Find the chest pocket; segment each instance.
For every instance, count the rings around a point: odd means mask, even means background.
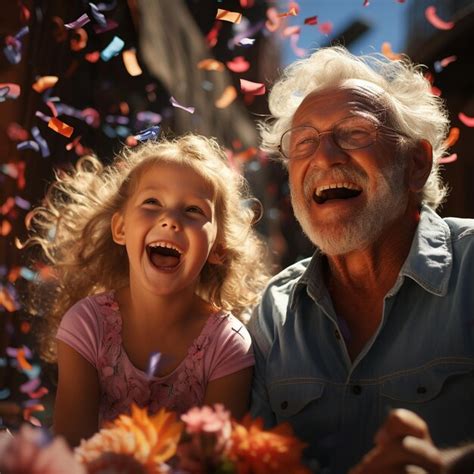
[[[472,409],[474,397],[474,360],[466,358],[448,362],[444,361],[423,367],[416,371],[395,376],[382,384],[380,388],[380,416],[383,420],[390,408],[406,408],[419,414],[428,423],[434,442],[443,444],[458,443],[473,437],[474,433],[474,410]]]
[[[269,394],[270,402],[272,409],[276,415],[278,420],[296,416],[306,408],[310,408],[310,405],[316,405],[323,395],[325,384],[317,382],[300,382],[296,380],[286,383],[276,384],[271,387]]]

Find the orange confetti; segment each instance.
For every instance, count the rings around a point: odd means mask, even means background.
[[[132,76],[138,76],[142,74],[142,70],[139,65],[136,55],[136,50],[132,48],[133,49],[126,50],[122,52],[122,58],[126,69],[128,73]]]
[[[242,91],[249,94],[254,95],[262,95],[266,93],[265,85],[261,83],[258,83],[250,81],[244,79],[240,79],[240,86]]]
[[[393,52],[391,45],[391,43],[387,42],[383,42],[381,47],[381,51],[384,56],[391,60],[399,60],[402,58],[402,54],[397,53]]]
[[[211,71],[217,71],[222,72],[225,68],[224,64],[221,62],[211,58],[206,59],[202,60],[197,64],[198,69],[206,70]]]
[[[233,23],[239,24],[241,20],[242,16],[242,14],[237,12],[234,12],[222,9],[218,9],[216,17],[217,20],[222,20],[227,21]]]
[[[295,8],[291,8],[290,10],[286,12],[278,13],[277,17],[281,18],[289,16],[297,16],[297,12]]]
[[[88,39],[88,35],[86,31],[82,28],[79,28],[74,30],[74,32],[73,36],[70,41],[70,47],[72,51],[79,51],[85,48],[87,44]]]
[[[469,127],[474,127],[474,117],[471,117],[466,115],[462,112],[458,114],[458,116],[459,120],[465,125]]]
[[[27,421],[28,421],[32,422],[32,418],[31,414],[34,412],[41,412],[45,411],[45,409],[44,405],[40,404],[35,404],[24,408],[23,413],[23,418]],[[35,417],[34,420],[36,420],[39,424],[39,422]]]
[[[21,369],[24,370],[28,371],[32,369],[32,368],[31,364],[27,361],[24,348],[18,348],[16,358]]]
[[[95,51],[85,55],[85,58],[88,62],[93,63],[97,62],[100,58],[100,53],[99,51]]]
[[[10,222],[6,220],[2,220],[0,227],[0,235],[3,236],[7,236],[11,231],[12,227]]]
[[[449,132],[448,136],[445,140],[443,145],[447,148],[451,147],[452,146],[458,141],[460,133],[460,129],[456,127],[452,127]]]
[[[449,30],[453,28],[455,23],[451,21],[448,22],[441,19],[437,16],[436,9],[434,6],[430,6],[426,8],[425,12],[425,16],[428,21],[436,28],[443,30]]]
[[[216,100],[215,105],[218,108],[223,109],[227,107],[235,100],[237,96],[237,92],[234,86],[231,85],[226,87],[226,88],[220,97]]]
[[[32,85],[32,87],[36,92],[41,93],[45,90],[50,88],[54,86],[57,82],[59,77],[55,76],[43,76],[39,78],[38,78],[36,82]]]
[[[21,326],[20,324],[20,329],[23,334],[26,334],[30,332],[31,328],[31,324],[27,321],[22,321]]]
[[[64,136],[70,138],[74,130],[74,128],[70,126],[58,119],[54,117],[48,122],[48,127],[52,129],[58,133]]]

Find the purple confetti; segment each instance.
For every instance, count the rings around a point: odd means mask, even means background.
[[[170,102],[174,107],[179,108],[188,112],[192,114],[194,113],[195,109],[194,107],[188,107],[184,106],[177,102],[175,98],[172,96],[171,95]]]
[[[142,142],[152,139],[156,139],[158,137],[160,130],[160,126],[153,126],[139,132],[135,135],[134,136],[135,139]]]
[[[49,123],[52,117],[47,115],[40,111],[36,111],[34,115],[47,123]]]
[[[136,117],[138,121],[142,122],[146,122],[154,124],[157,124],[161,122],[162,118],[160,114],[154,112],[148,111],[142,111],[137,113]]]
[[[28,201],[24,199],[19,196],[15,196],[15,202],[17,206],[25,210],[29,210],[31,207],[31,203]]]
[[[85,13],[72,22],[63,25],[67,29],[73,29],[78,28],[83,26],[91,21],[87,13]]]
[[[27,393],[31,392],[35,390],[40,386],[41,382],[40,378],[38,377],[37,377],[33,379],[26,382],[20,386],[20,391],[23,393]]]
[[[118,23],[115,20],[111,19],[107,19],[107,25],[103,27],[97,24],[94,24],[93,27],[95,33],[98,34],[110,31],[118,27]]]
[[[31,130],[34,139],[38,144],[40,148],[42,157],[45,158],[50,156],[50,151],[48,145],[46,141],[41,135],[38,127],[34,126]]]
[[[39,144],[32,140],[28,140],[26,141],[25,141],[18,143],[16,148],[21,151],[30,149],[35,151],[37,152],[41,151],[40,150]]]
[[[153,377],[157,372],[157,371],[161,357],[161,353],[159,352],[152,352],[150,356],[148,364],[147,373],[148,377]]]

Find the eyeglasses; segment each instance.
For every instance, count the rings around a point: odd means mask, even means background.
[[[354,150],[364,148],[370,146],[377,140],[378,132],[381,127],[388,128],[362,116],[352,116],[341,120],[330,130],[320,132],[312,126],[300,126],[288,130],[282,135],[279,147],[280,152],[287,160],[294,160],[307,158],[315,152],[319,146],[322,135],[331,134],[334,142],[338,147],[344,150]]]

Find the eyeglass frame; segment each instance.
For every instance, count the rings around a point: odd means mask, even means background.
[[[351,118],[357,117],[362,118],[368,122],[371,122],[374,126],[374,131],[375,135],[373,141],[366,145],[360,147],[350,148],[343,148],[333,139],[335,145],[342,150],[356,150],[366,148],[376,142],[378,137],[378,133],[380,129],[392,132],[397,135],[407,138],[412,138],[400,131],[381,123],[377,123],[372,119],[359,115],[351,115],[342,119],[335,123],[331,129],[322,131],[321,132],[311,125],[302,125],[288,129],[281,135],[280,142],[278,146],[278,150],[282,157],[287,161],[306,159],[310,154],[306,156],[298,158],[289,158],[283,151],[282,143],[285,135],[293,130],[304,128],[309,128],[315,131],[319,140],[316,148],[312,153],[318,150],[321,142],[320,138],[322,135],[333,134],[336,127],[340,123]]]

